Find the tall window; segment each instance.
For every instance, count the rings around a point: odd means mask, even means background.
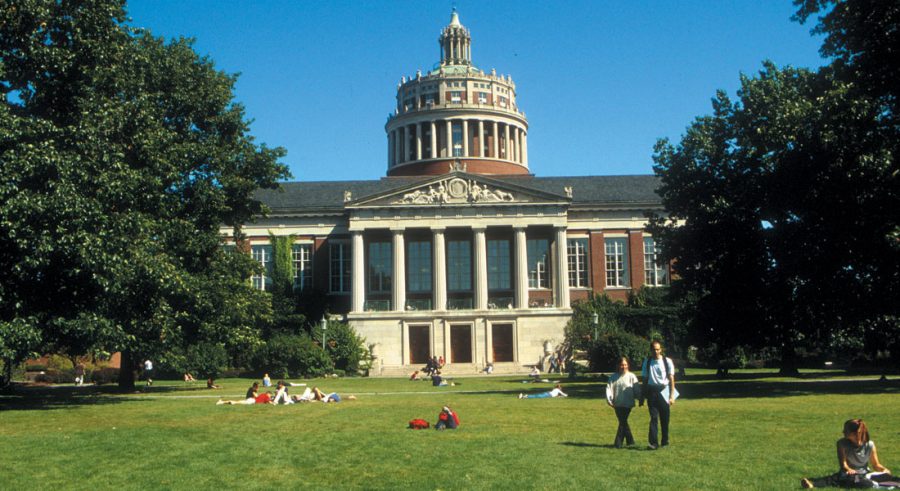
[[[587,252],[588,242],[587,238],[567,239],[569,287],[576,288],[585,288],[589,286],[588,279],[588,256]]]
[[[351,272],[352,268],[351,257],[351,248],[349,243],[339,242],[329,244],[330,253],[329,290],[335,293],[346,293],[350,291],[351,285]]]
[[[487,268],[488,290],[507,290],[511,288],[511,275],[510,244],[509,240],[487,240]]]
[[[467,240],[452,240],[447,242],[447,265],[448,291],[468,291],[472,289],[472,283],[471,272],[472,268],[471,255],[471,243]]]
[[[660,262],[654,239],[651,237],[644,237],[644,257],[645,285],[650,286],[664,286],[669,283],[668,272],[666,265]]]
[[[255,260],[260,263],[263,269],[262,274],[251,275],[251,283],[253,287],[263,291],[271,288],[272,280],[271,276],[272,272],[272,249],[271,245],[257,245],[251,247],[251,257]]]
[[[627,255],[627,239],[623,238],[609,238],[605,240],[606,287],[629,287]]]
[[[409,292],[427,292],[431,290],[432,278],[432,265],[431,242],[427,241],[412,241],[408,243],[407,270],[407,287]]]
[[[388,293],[391,291],[392,267],[392,250],[390,242],[370,242],[368,252],[369,252],[368,265],[369,292],[376,293]]]
[[[294,244],[292,247],[292,264],[294,288],[301,289],[310,288],[312,285],[312,262],[311,260],[312,244]]]
[[[450,122],[452,126],[452,140],[453,156],[458,157],[463,155],[463,143],[462,124]]]
[[[549,288],[549,272],[547,267],[549,255],[549,241],[546,239],[527,239],[526,244],[527,251],[529,288],[535,289],[544,288]]]

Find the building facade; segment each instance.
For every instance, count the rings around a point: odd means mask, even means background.
[[[244,226],[252,256],[270,268],[270,235],[294,235],[293,255],[297,288],[317,289],[327,293],[331,312],[343,316],[368,342],[377,358],[372,375],[403,375],[424,364],[428,358],[443,356],[449,373],[474,373],[493,363],[496,372],[516,372],[544,360],[548,348],[562,342],[572,303],[596,293],[623,300],[631,289],[668,283],[668,268],[657,263],[654,240],[644,231],[646,211],[662,212],[655,176],[537,177],[530,172],[528,157],[528,123],[517,103],[512,77],[481,72],[471,62],[471,35],[454,14],[439,38],[442,59],[436,69],[398,84],[396,110],[387,123],[387,177],[378,180],[285,183],[279,191],[261,191],[258,196],[271,210],[269,217]],[[267,288],[266,274],[252,278],[255,288]]]

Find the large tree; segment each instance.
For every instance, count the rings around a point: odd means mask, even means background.
[[[238,226],[264,210],[252,194],[258,187],[273,187],[289,173],[279,161],[285,151],[254,144],[241,106],[232,100],[235,77],[216,70],[211,61],[194,53],[190,40],[180,39],[167,43],[145,31],[127,26],[123,1],[0,0],[0,252],[0,332],[16,329],[15,339],[0,339],[0,347],[12,362],[31,351],[72,348],[123,351],[121,386],[133,386],[132,367],[142,356],[165,357],[169,351],[197,342],[219,342],[234,346],[254,342],[257,322],[269,313],[244,280],[253,267],[248,257],[223,252],[219,232],[222,223]]]
[[[900,294],[900,250],[897,237],[899,200],[897,151],[898,131],[893,106],[897,95],[878,83],[882,74],[864,75],[860,56],[841,56],[839,36],[855,39],[868,35],[879,40],[887,35],[882,29],[897,29],[896,6],[880,2],[881,9],[866,15],[852,34],[829,31],[824,54],[840,56],[835,62],[816,71],[776,67],[768,62],[756,77],[743,77],[736,103],[721,92],[715,97],[713,115],[696,119],[677,146],[663,140],[656,145],[655,170],[662,179],[660,193],[671,219],[654,219],[651,228],[682,279],[676,288],[697,302],[692,325],[697,336],[725,347],[741,344],[777,346],[784,350],[783,362],[789,370],[793,348],[804,343],[821,348],[834,334],[860,333],[863,328],[887,329],[897,319]],[[841,2],[830,11],[831,16],[858,10],[867,2]],[[804,2],[803,19],[824,2]],[[881,23],[885,18],[894,20],[890,28]]]

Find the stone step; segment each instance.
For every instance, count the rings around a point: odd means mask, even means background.
[[[419,370],[420,374],[424,376],[421,371],[425,364],[416,364],[414,365],[384,366],[371,369],[369,375],[372,377],[409,377],[414,371]],[[477,364],[460,364],[446,364],[441,370],[441,374],[446,377],[484,375],[483,367]],[[498,363],[494,365],[493,375],[505,374],[507,375],[518,374],[528,374],[531,370],[531,366],[523,366],[516,363]]]

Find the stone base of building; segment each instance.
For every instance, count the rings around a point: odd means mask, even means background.
[[[488,364],[492,364],[494,373],[520,373],[530,371],[532,366],[542,364],[550,351],[563,342],[565,326],[571,317],[571,309],[546,308],[542,309],[515,309],[476,311],[417,312],[413,313],[381,312],[354,313],[349,315],[349,320],[359,335],[363,336],[376,358],[369,376],[409,376],[413,371],[422,369],[431,357],[443,358],[445,363],[444,375],[470,375],[482,373]]]

